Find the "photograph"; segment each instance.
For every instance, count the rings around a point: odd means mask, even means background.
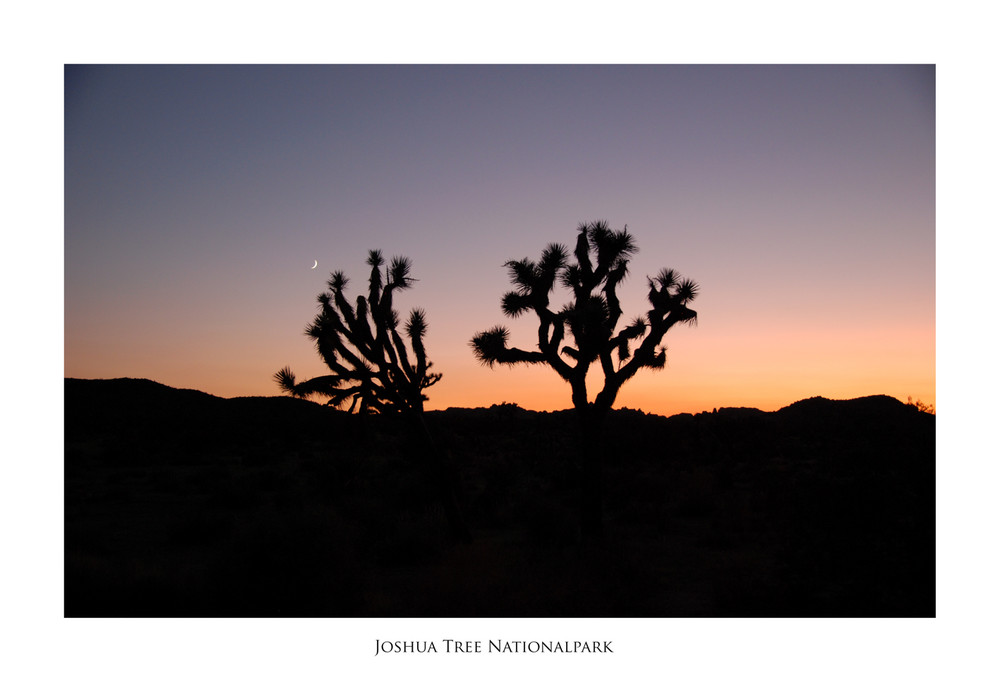
[[[936,65],[919,63],[628,64],[436,63],[282,64],[170,64],[64,63],[63,614],[64,619],[346,619],[498,619],[710,619],[936,619],[937,615],[936,232]],[[611,657],[608,630],[588,638],[556,627],[545,635],[384,634],[358,643],[373,660],[453,652]]]

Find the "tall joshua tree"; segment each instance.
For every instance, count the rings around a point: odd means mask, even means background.
[[[348,411],[383,414],[392,413],[402,414],[409,421],[415,450],[429,465],[452,531],[459,540],[468,541],[470,536],[457,503],[455,479],[447,460],[435,445],[423,417],[424,390],[437,383],[443,375],[431,371],[423,340],[427,327],[424,310],[413,309],[404,328],[410,349],[399,333],[399,317],[393,306],[394,291],[408,289],[414,280],[409,276],[411,264],[408,258],[395,257],[382,272],[385,261],[380,251],[372,249],[366,261],[371,268],[367,296],[359,295],[353,307],[345,294],[349,281],[342,271],[332,273],[327,290],[318,296],[320,311],[304,333],[314,340],[318,352],[332,373],[299,382],[288,366],[275,373],[274,379],[285,392],[301,398],[316,394],[330,398],[327,403],[340,408],[350,400]]]
[[[537,263],[527,258],[506,263],[514,289],[503,296],[501,309],[511,319],[533,311],[539,322],[537,344],[533,351],[508,346],[509,330],[501,325],[477,334],[470,343],[476,356],[485,365],[548,364],[571,386],[573,406],[579,419],[582,456],[582,529],[586,535],[601,535],[603,514],[602,471],[604,422],[622,386],[642,368],[661,369],[666,363],[666,350],[660,344],[667,331],[677,323],[695,323],[698,314],[687,307],[699,291],[695,281],[680,278],[674,270],[665,268],[648,280],[649,312],[619,328],[622,312],[617,290],[627,275],[629,259],[638,251],[633,238],[626,230],[612,231],[605,220],[581,224],[572,255],[562,244],[547,245]],[[593,364],[599,364],[604,380],[602,389],[590,400],[585,377]],[[557,283],[571,292],[571,301],[557,311],[550,308],[550,297]]]

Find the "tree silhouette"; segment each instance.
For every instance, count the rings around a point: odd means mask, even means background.
[[[427,329],[424,310],[412,309],[404,330],[410,343],[408,349],[399,332],[399,317],[393,306],[394,291],[408,289],[414,280],[410,276],[411,264],[408,258],[394,257],[383,273],[384,258],[379,250],[370,250],[366,263],[371,266],[367,296],[359,295],[353,307],[344,294],[349,281],[342,271],[332,273],[327,290],[318,296],[320,311],[304,333],[314,340],[318,353],[333,373],[298,382],[288,366],[274,373],[274,379],[286,393],[303,398],[315,394],[328,397],[328,404],[340,408],[350,400],[347,410],[367,414],[401,414],[410,424],[415,452],[425,460],[436,483],[450,525],[456,537],[464,542],[471,539],[457,502],[455,476],[448,461],[436,446],[423,417],[424,390],[437,383],[443,375],[431,371],[423,340]]]
[[[362,413],[410,412],[423,413],[424,390],[438,382],[443,375],[431,372],[423,341],[427,328],[424,310],[413,309],[405,328],[415,361],[411,363],[410,354],[398,331],[398,315],[392,306],[394,291],[408,289],[413,281],[409,276],[411,264],[408,258],[395,257],[386,269],[384,282],[381,268],[385,262],[380,251],[372,249],[366,262],[371,266],[368,297],[359,296],[353,308],[344,293],[349,281],[342,271],[334,272],[328,282],[329,291],[317,296],[321,309],[314,321],[305,331],[315,341],[318,352],[333,373],[298,383],[289,367],[282,368],[273,376],[280,387],[291,395],[302,397],[318,394],[329,398],[328,404],[340,407],[350,399],[349,412],[358,409]]]
[[[610,230],[606,220],[580,224],[576,245],[571,255],[562,244],[548,244],[537,263],[527,258],[506,263],[514,289],[503,295],[501,309],[511,319],[533,311],[539,320],[537,344],[533,351],[508,346],[509,330],[501,325],[477,334],[470,342],[476,356],[485,365],[548,364],[571,386],[574,409],[579,419],[582,456],[582,529],[586,535],[601,535],[603,522],[602,463],[603,424],[622,386],[642,368],[661,369],[666,363],[666,349],[660,345],[663,337],[676,323],[695,323],[698,314],[687,306],[698,294],[698,286],[693,280],[680,278],[674,270],[665,268],[648,280],[650,311],[618,329],[622,313],[617,289],[627,276],[629,260],[638,250],[626,227],[619,231]],[[588,396],[586,378],[592,364],[599,363],[604,376],[603,386],[591,402]],[[571,301],[556,312],[550,306],[550,297],[557,282],[571,292]]]

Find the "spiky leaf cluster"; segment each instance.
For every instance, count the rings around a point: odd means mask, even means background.
[[[366,263],[371,267],[367,296],[358,296],[353,305],[346,296],[348,278],[340,271],[333,273],[327,283],[329,289],[317,296],[320,312],[304,332],[315,342],[319,355],[333,373],[298,382],[288,366],[274,374],[274,379],[285,392],[298,397],[316,394],[329,398],[328,403],[338,407],[348,406],[348,411],[377,412],[422,411],[423,391],[438,382],[443,375],[431,372],[423,340],[427,331],[426,314],[421,308],[412,310],[403,330],[409,344],[409,349],[399,332],[399,317],[393,306],[393,293],[409,288],[413,281],[410,277],[411,262],[406,258],[395,257],[383,271],[385,261],[380,251],[371,250]]]
[[[698,317],[687,305],[697,296],[698,286],[693,281],[679,278],[673,270],[665,269],[649,281],[650,311],[619,329],[622,312],[617,290],[627,276],[629,260],[638,250],[632,235],[626,229],[612,231],[605,220],[580,225],[573,253],[560,244],[549,244],[537,262],[527,258],[505,263],[513,289],[502,296],[501,309],[506,316],[514,318],[533,311],[539,319],[537,347],[530,351],[508,346],[509,330],[502,325],[478,334],[470,342],[476,357],[485,365],[526,363],[535,364],[548,363],[573,387],[575,405],[586,404],[586,373],[593,363],[600,362],[605,378],[604,388],[595,401],[610,409],[620,387],[642,367],[656,369],[665,366],[666,352],[659,344],[666,332],[676,323],[693,323]],[[550,308],[550,297],[557,283],[570,291],[572,300],[558,311]]]

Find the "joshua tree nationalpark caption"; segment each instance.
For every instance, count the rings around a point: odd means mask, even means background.
[[[438,642],[430,640],[375,640],[375,655],[395,653],[403,654],[444,653],[473,654],[491,653],[512,654],[585,654],[614,653],[611,640],[518,640],[490,639],[485,642],[478,640],[465,640],[443,639]]]

